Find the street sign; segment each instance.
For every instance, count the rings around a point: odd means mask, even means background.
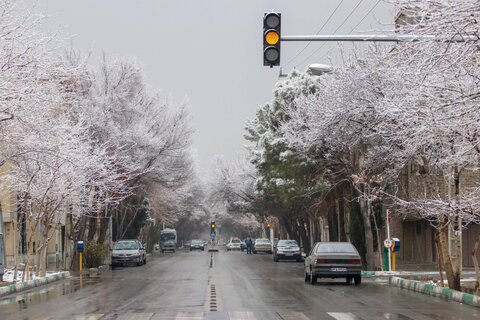
[[[77,244],[77,252],[84,252],[84,242],[82,241],[78,241]]]
[[[388,239],[384,240],[384,246],[387,248],[391,248],[393,245],[393,241],[391,239]]]
[[[213,229],[210,233],[211,238],[214,238],[216,235],[216,231],[214,230]]]

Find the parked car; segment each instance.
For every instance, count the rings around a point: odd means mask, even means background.
[[[197,250],[205,251],[204,250],[204,246],[205,246],[203,241],[201,240],[195,239],[191,241],[190,246],[190,251]]]
[[[144,247],[140,241],[136,240],[120,240],[114,243],[112,254],[112,268],[113,270],[116,266],[135,263],[139,266],[147,263],[146,256],[146,252]]]
[[[240,250],[241,248],[241,240],[238,238],[231,238],[229,242],[227,243],[226,247],[227,251],[236,250]]]
[[[302,261],[302,257],[300,248],[295,240],[279,240],[274,248],[274,255],[273,259],[276,263],[277,262],[281,259],[291,260],[293,259],[297,261],[297,262],[301,262]]]
[[[253,253],[255,254],[259,252],[263,252],[267,253],[272,254],[272,245],[269,239],[264,238],[260,238],[255,240],[253,248]]]
[[[361,284],[361,266],[362,268],[361,258],[356,248],[350,242],[317,242],[314,246],[309,255],[306,257],[304,266],[305,282],[310,281],[311,285],[317,283],[317,278],[346,278],[347,285],[351,283],[353,278],[355,285]]]

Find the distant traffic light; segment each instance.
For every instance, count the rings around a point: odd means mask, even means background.
[[[211,222],[211,231],[214,232],[215,230],[215,226],[216,228],[215,222]]]
[[[264,66],[280,66],[280,52],[281,18],[281,13],[271,12],[269,13],[264,13],[263,24],[263,56]]]
[[[268,230],[269,229],[270,229],[271,226],[269,222],[267,225]]]

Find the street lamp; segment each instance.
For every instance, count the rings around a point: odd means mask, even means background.
[[[333,67],[329,65],[323,64],[310,64],[308,68],[308,72],[313,75],[319,76],[325,74],[325,73],[329,73],[333,71]]]

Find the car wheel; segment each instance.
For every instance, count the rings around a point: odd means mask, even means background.
[[[145,256],[144,261],[144,265],[146,265],[147,264],[147,260]]]
[[[361,279],[362,281],[361,275],[356,275],[358,276],[354,276],[354,279],[355,285],[360,285],[361,283]]]
[[[116,266],[113,262],[111,265],[111,269],[114,270]]]
[[[257,251],[254,250],[253,253],[256,254],[257,254]]]
[[[346,283],[348,284],[352,284],[352,282],[353,278],[349,276],[347,277],[346,278]]]
[[[310,273],[309,279],[310,277],[310,284],[313,285],[317,283],[317,276],[313,274],[312,270]]]
[[[278,257],[277,256],[273,256],[275,257],[273,258],[274,262],[278,262]]]
[[[296,262],[302,262],[302,260],[303,259],[300,258],[296,259]]]
[[[175,253],[175,249],[174,248],[173,253]]]
[[[143,263],[143,261],[139,261],[135,264],[138,266],[141,266]]]

